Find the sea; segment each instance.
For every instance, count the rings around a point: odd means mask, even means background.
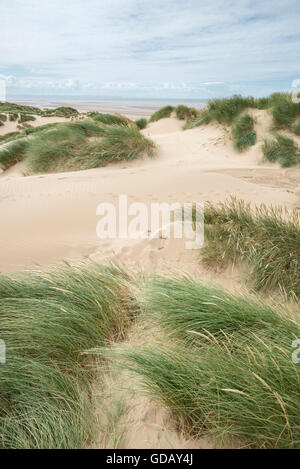
[[[148,117],[157,110],[167,105],[178,106],[180,103],[198,109],[204,108],[208,100],[202,99],[137,99],[111,98],[89,98],[67,97],[26,97],[7,96],[7,101],[25,105],[35,106],[43,109],[48,108],[55,108],[61,106],[70,106],[75,108],[81,112],[97,111],[99,112],[120,113],[128,116],[137,118],[142,117]]]

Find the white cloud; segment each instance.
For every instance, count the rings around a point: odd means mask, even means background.
[[[243,0],[227,1],[225,9],[223,0],[212,0],[208,2],[197,0],[180,1],[176,0],[122,0],[78,0],[42,2],[38,0],[11,0],[1,5],[1,27],[2,39],[0,43],[1,73],[15,76],[11,79],[8,86],[50,90],[56,88],[76,91],[116,90],[122,92],[154,89],[171,92],[195,92],[201,88],[218,89],[228,83],[266,83],[292,80],[300,75],[299,66],[300,37],[299,28],[300,3],[296,0],[257,1]]]

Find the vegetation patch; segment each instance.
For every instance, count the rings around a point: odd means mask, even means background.
[[[31,121],[35,121],[36,119],[36,117],[35,116],[23,113],[20,113],[20,117],[18,122],[21,123],[23,123]]]
[[[135,123],[139,129],[140,130],[144,129],[144,127],[145,129],[148,123],[148,120],[145,118],[140,118],[135,121]]]
[[[277,133],[275,133],[275,139],[271,140],[265,140],[262,148],[263,154],[265,159],[271,162],[279,162],[282,167],[288,167],[299,164],[300,160],[300,157],[298,145],[295,143],[293,139],[284,136]]]
[[[24,159],[29,170],[34,173],[39,172],[62,171],[99,167],[114,161],[131,160],[146,154],[153,157],[156,150],[155,144],[141,134],[136,126],[99,124],[91,119],[87,119],[69,123],[56,123],[38,127],[26,129],[26,133],[30,135],[29,139],[21,139],[0,152],[0,164],[5,169]]]
[[[297,210],[289,211],[278,208],[267,208],[262,205],[253,210],[242,201],[232,199],[216,206],[207,203],[205,210],[205,225],[206,243],[201,251],[202,260],[208,267],[224,268],[228,262],[246,262],[250,269],[249,275],[253,282],[254,289],[261,290],[280,289],[291,295],[300,298],[300,218]]]
[[[21,138],[23,139],[18,139],[14,141],[3,150],[0,149],[0,166],[5,170],[17,163],[23,160],[29,141],[25,138]]]
[[[0,366],[0,448],[84,448],[91,442],[95,423],[91,384],[95,378],[95,363],[90,354],[84,354],[91,348],[108,345],[112,340],[122,340],[132,319],[132,314],[126,299],[128,295],[127,290],[128,275],[116,267],[103,267],[90,263],[73,267],[68,266],[45,272],[30,272],[22,275],[0,276],[0,290],[1,338],[6,343],[6,363]]]
[[[91,118],[97,122],[102,123],[108,125],[123,125],[128,126],[130,120],[122,116],[115,115],[111,114],[99,113],[92,113]]]
[[[172,112],[173,112],[174,108],[173,106],[166,106],[158,110],[151,116],[149,121],[151,122],[155,122],[163,118],[167,118],[170,117]]]
[[[266,304],[250,297],[230,294],[223,290],[205,286],[186,278],[168,278],[154,277],[140,294],[146,317],[165,330],[165,340],[160,346],[144,348],[127,349],[118,355],[118,359],[123,359],[124,366],[142,377],[147,391],[152,397],[166,405],[177,419],[179,428],[195,437],[212,436],[218,439],[220,445],[256,448],[298,448],[300,443],[300,428],[298,416],[300,409],[299,391],[300,377],[298,365],[293,362],[291,355],[293,349],[291,345],[300,332],[299,324],[290,319],[284,312],[275,310]]]
[[[180,105],[176,107],[175,111],[176,113],[176,117],[181,120],[186,120],[188,121],[194,119],[198,116],[198,112],[195,108],[191,108],[185,105]]]

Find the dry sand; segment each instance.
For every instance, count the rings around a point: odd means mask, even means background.
[[[14,272],[37,264],[44,265],[68,258],[88,257],[100,261],[110,256],[129,265],[139,265],[143,268],[155,269],[167,264],[180,268],[194,269],[198,267],[197,252],[184,250],[184,241],[171,239],[136,240],[100,239],[96,237],[96,224],[99,219],[96,215],[96,206],[102,202],[113,202],[117,207],[119,194],[127,194],[129,202],[144,202],[149,206],[151,202],[190,202],[221,201],[232,195],[252,203],[281,204],[291,207],[298,207],[300,194],[299,168],[283,169],[273,165],[262,164],[261,142],[263,138],[260,134],[256,145],[243,154],[236,153],[226,129],[219,125],[213,124],[186,131],[181,130],[182,123],[173,117],[150,124],[143,132],[155,141],[158,147],[158,156],[154,159],[144,159],[129,163],[124,162],[93,170],[22,177],[19,170],[13,168],[0,176],[0,210],[1,224],[0,241],[2,248],[0,263],[0,272]],[[268,124],[269,115],[262,111],[257,111],[258,129]]]
[[[296,168],[283,169],[275,165],[263,164],[261,146],[264,137],[268,134],[271,120],[266,111],[251,111],[255,117],[258,143],[240,155],[234,150],[228,131],[220,125],[213,124],[182,132],[182,123],[172,117],[149,125],[143,132],[155,141],[158,147],[158,154],[156,158],[116,164],[93,170],[22,177],[20,166],[0,175],[0,216],[1,220],[0,241],[2,249],[0,263],[0,272],[15,272],[38,265],[43,267],[62,259],[79,259],[83,257],[102,262],[109,260],[121,262],[126,266],[152,271],[175,269],[188,272],[207,281],[216,281],[229,288],[241,287],[241,274],[235,269],[229,269],[221,275],[205,270],[199,263],[198,252],[185,249],[184,240],[164,239],[143,240],[109,239],[99,239],[96,235],[96,207],[101,202],[112,202],[117,205],[119,194],[127,194],[129,202],[145,202],[149,207],[151,202],[189,202],[222,201],[232,195],[253,204],[282,205],[292,208],[300,208],[300,170]],[[211,442],[187,440],[177,432],[167,410],[141,394],[138,381],[123,374],[115,376],[108,373],[106,390],[96,389],[109,410],[108,421],[116,420],[116,440],[111,440],[113,433],[109,427],[109,438],[99,434],[98,446],[121,447],[173,447],[190,448],[211,446]],[[133,330],[130,342],[135,343],[137,330]],[[123,424],[124,435],[120,434]],[[128,386],[123,388],[124,381]]]

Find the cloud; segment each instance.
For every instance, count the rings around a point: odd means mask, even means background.
[[[224,93],[237,84],[247,93],[253,90],[258,93],[276,86],[288,87],[290,82],[300,76],[299,63],[300,40],[299,23],[300,3],[296,0],[257,1],[239,0],[226,2],[226,9],[222,0],[201,1],[197,0],[150,0],[87,0],[83,2],[78,0],[42,2],[38,0],[10,0],[1,6],[1,15],[0,72],[11,77],[8,86],[15,92],[25,89],[52,91],[56,88],[77,93],[115,92],[122,93],[149,93],[153,91],[163,93]]]

